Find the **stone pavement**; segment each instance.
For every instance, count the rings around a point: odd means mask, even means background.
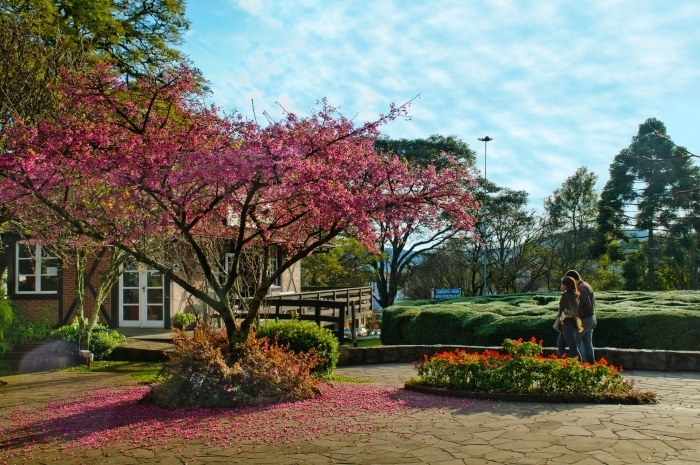
[[[414,407],[410,416],[393,419],[367,417],[367,423],[376,423],[373,434],[326,435],[323,440],[312,440],[293,451],[280,447],[256,446],[242,452],[214,450],[194,441],[189,448],[199,448],[196,463],[265,463],[306,464],[348,463],[369,464],[407,463],[448,465],[459,464],[576,464],[580,465],[662,463],[678,465],[700,463],[700,373],[624,372],[640,389],[657,391],[661,403],[652,406],[557,404],[475,401],[472,409],[450,408],[449,403],[431,396],[425,407]],[[66,398],[100,387],[134,386],[135,382],[127,376],[104,373],[79,373],[53,372],[2,378],[9,384],[0,388],[0,416],[21,401],[28,409],[39,408],[48,401]],[[400,387],[415,372],[409,363],[337,368],[336,375],[368,379],[378,384]],[[162,463],[184,463],[185,459],[172,450],[136,457],[119,455],[108,458],[111,464]],[[108,459],[87,454],[80,458],[62,457],[62,463],[106,463]],[[49,453],[44,460],[33,463],[55,463],[56,457]]]

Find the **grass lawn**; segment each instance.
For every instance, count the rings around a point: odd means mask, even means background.
[[[377,338],[375,339],[370,339],[358,340],[357,342],[357,346],[358,348],[365,347],[369,347],[382,346],[382,344],[381,339]],[[348,345],[352,348],[352,342],[347,342],[346,340],[346,345]]]
[[[333,374],[329,376],[322,379],[329,382],[350,383],[370,383],[373,381],[369,379],[356,378],[340,376]]]
[[[114,361],[98,361],[93,363],[89,369],[86,365],[80,365],[73,367],[63,369],[62,371],[79,372],[106,372],[127,374],[142,384],[149,384],[155,382],[162,367],[162,363],[158,362],[136,362]]]

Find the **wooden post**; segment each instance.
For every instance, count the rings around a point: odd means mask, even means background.
[[[344,336],[344,325],[346,308],[343,306],[339,308],[337,323],[339,345],[343,345],[345,341]]]
[[[353,347],[357,347],[356,332],[355,318],[356,316],[355,307],[355,303],[353,300],[351,303],[350,301],[351,317],[351,332]]]

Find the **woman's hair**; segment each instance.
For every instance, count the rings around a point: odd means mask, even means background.
[[[561,283],[562,284],[566,286],[566,292],[568,292],[577,296],[579,296],[579,292],[577,288],[576,284],[573,278],[569,276],[564,276],[566,277],[562,278]]]

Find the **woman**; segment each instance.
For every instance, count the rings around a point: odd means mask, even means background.
[[[593,334],[593,330],[597,324],[597,320],[595,314],[595,302],[593,290],[589,283],[582,280],[580,274],[575,270],[569,270],[565,275],[574,279],[577,288],[580,294],[579,298],[580,304],[579,308],[583,331],[578,334],[578,348],[583,362],[587,362],[591,364],[595,363],[594,349],[592,340]]]
[[[577,334],[583,330],[579,312],[579,292],[573,278],[566,276],[561,280],[561,289],[562,293],[559,303],[559,311],[557,315],[557,319],[558,329],[560,333],[557,344],[558,352],[558,356],[562,356],[566,352],[567,356],[571,358],[576,357],[581,358],[578,348],[577,339]]]

